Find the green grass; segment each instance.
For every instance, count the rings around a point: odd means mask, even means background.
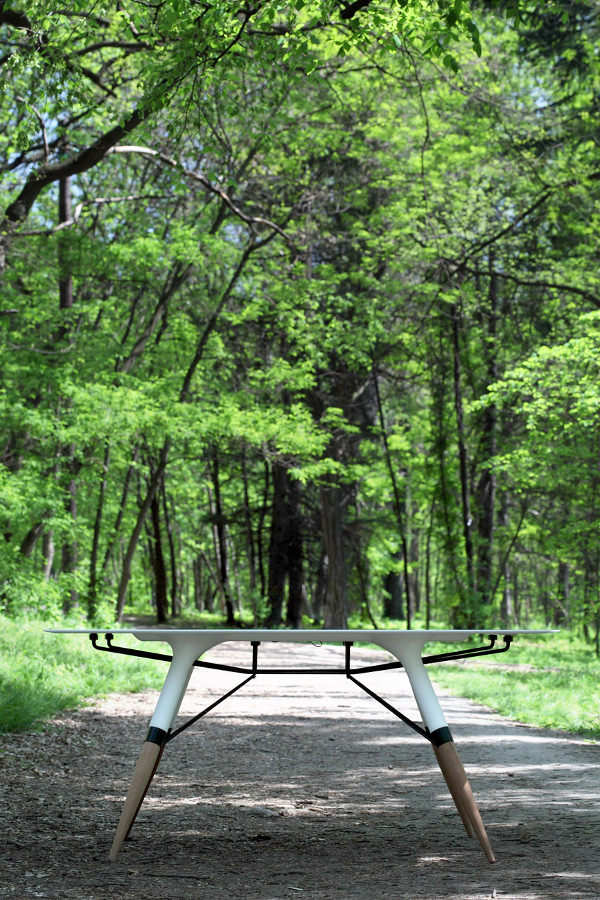
[[[444,664],[432,665],[428,671],[434,682],[455,694],[481,703],[514,720],[533,725],[558,729],[578,734],[592,740],[600,740],[600,661],[594,655],[592,648],[580,638],[568,631],[555,635],[516,638],[510,650],[505,654],[467,661],[461,665]]]
[[[59,710],[81,706],[89,698],[113,692],[138,691],[162,686],[166,663],[131,658],[94,651],[86,635],[55,635],[44,633],[44,622],[16,622],[0,616],[0,732],[35,730]],[[168,652],[164,644],[148,644],[144,649],[156,648],[161,652]],[[124,644],[129,641],[132,646],[135,640],[124,637],[119,643]]]

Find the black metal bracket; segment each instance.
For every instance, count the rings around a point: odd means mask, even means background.
[[[355,675],[401,668],[403,664],[399,661],[355,668],[351,664],[351,655],[352,641],[344,642],[345,652],[345,663],[343,668],[294,668],[290,667],[258,668],[258,651],[259,641],[251,641],[252,653],[252,663],[251,668],[194,660],[195,667],[246,674],[246,678],[200,712],[166,736],[165,743],[170,741],[243,687],[258,674],[309,674],[324,675],[337,674],[344,675],[357,686],[399,718],[408,726],[435,746],[439,744],[439,736],[418,724],[357,679]],[[429,664],[506,652],[510,647],[513,635],[504,635],[504,647],[496,647],[497,635],[491,634],[487,636],[490,642],[487,646],[449,652],[422,657],[423,664]],[[114,635],[110,632],[104,632],[106,647],[98,643],[99,633],[93,632],[88,636],[95,650],[171,662],[172,655],[117,646],[113,645]]]

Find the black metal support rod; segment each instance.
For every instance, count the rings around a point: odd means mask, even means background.
[[[211,704],[175,730],[169,733],[165,742],[169,742],[182,732],[188,728],[201,718],[207,714],[217,706],[242,688],[250,681],[254,679],[256,675],[252,674],[250,676],[227,692]]]
[[[112,642],[114,636],[110,633],[104,633],[108,646],[103,646],[98,643],[98,633],[90,633],[89,637],[94,649],[105,652],[110,652],[118,654],[169,662],[173,659],[172,655],[155,652],[123,647],[115,646]],[[248,668],[196,660],[193,665],[197,667],[207,668],[222,671],[228,671],[240,674],[251,674],[253,670]]]
[[[412,729],[433,744],[431,733],[416,723],[357,679],[351,673],[347,673],[347,677],[355,684],[370,696],[382,705],[389,711],[399,718]]]
[[[403,664],[398,661],[388,663],[369,666],[357,667],[359,668],[353,667],[350,671],[355,674],[366,674],[368,673],[403,668]]]
[[[503,653],[509,650],[513,639],[513,635],[507,635],[503,636],[504,642],[504,647],[495,647],[497,639],[497,635],[489,635],[490,644],[487,647],[473,648],[469,650],[455,651],[423,657],[422,660],[424,664],[428,664],[456,659],[464,659],[477,656],[492,655]]]
[[[94,649],[105,652],[109,652],[138,657],[155,659],[170,662],[172,659],[172,655],[162,654],[158,653],[115,646],[111,643],[114,636],[110,633],[105,633],[105,638],[107,642],[107,646],[101,646],[98,642],[98,633],[90,633],[89,637]]]

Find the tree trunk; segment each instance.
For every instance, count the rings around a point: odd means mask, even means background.
[[[217,449],[213,447],[212,456],[212,479],[214,494],[214,526],[217,556],[217,565],[219,584],[226,615],[226,623],[228,627],[235,625],[234,608],[229,583],[228,560],[228,553],[224,514],[222,505],[219,458]]]
[[[182,604],[181,592],[182,586],[180,581],[177,563],[177,555],[173,529],[173,524],[169,509],[166,492],[165,480],[163,479],[161,492],[162,508],[169,550],[169,555],[171,582],[170,600],[171,606],[171,615],[176,616],[180,613]]]
[[[394,571],[389,573],[384,577],[383,617],[387,619],[399,620],[404,619],[405,615],[404,604],[404,593],[403,578],[401,573]]]
[[[323,546],[320,553],[315,582],[312,603],[313,620],[315,625],[322,625],[323,613],[325,605],[327,589],[328,573],[328,558]]]
[[[414,524],[414,518],[411,524],[411,534],[408,549],[409,564],[408,575],[410,585],[410,589],[408,593],[411,603],[411,614],[410,619],[412,622],[412,614],[420,614],[420,606],[421,594],[419,580],[419,533]]]
[[[490,606],[492,602],[494,531],[496,491],[496,479],[493,460],[496,454],[497,434],[497,411],[495,405],[491,403],[485,407],[481,423],[480,440],[483,457],[483,468],[477,487],[477,522],[478,538],[477,581],[478,601],[485,606]],[[487,386],[496,382],[498,375],[496,351],[497,310],[498,306],[497,287],[497,278],[493,268],[493,256],[491,252],[490,260],[488,325],[486,347],[488,357],[487,366]]]
[[[105,448],[102,466],[102,475],[100,480],[94,525],[90,558],[88,598],[88,621],[93,621],[97,608],[97,594],[98,558],[100,538],[107,484],[107,476],[110,460],[110,447],[107,441]]]
[[[320,490],[321,510],[324,549],[328,559],[327,577],[323,628],[346,629],[348,612],[347,601],[347,578],[343,536],[343,510],[340,486],[333,482],[322,486]]]
[[[44,532],[43,540],[44,571],[43,576],[45,581],[49,581],[52,576],[52,572],[55,554],[55,546],[52,529]]]
[[[160,485],[166,467],[171,440],[167,438],[163,445],[157,468],[151,472],[146,495],[138,513],[137,519],[126,549],[122,565],[122,572],[118,589],[115,616],[117,623],[121,620],[126,599],[129,582],[131,575],[131,568],[134,554],[153,500]]]
[[[167,577],[162,544],[160,521],[160,505],[156,491],[151,503],[152,547],[152,559],[154,575],[155,595],[157,624],[167,623],[168,615]]]
[[[266,460],[264,463],[264,481],[263,496],[258,520],[257,533],[258,568],[260,597],[264,599],[267,595],[267,576],[265,567],[264,552],[265,539],[264,538],[264,525],[268,511],[268,502],[270,487],[270,468]]]
[[[512,588],[512,580],[510,562],[510,556],[506,552],[503,565],[503,587],[500,616],[501,614],[501,623],[506,627],[513,627],[516,623],[514,606]],[[505,531],[507,530],[509,521],[508,508],[508,494],[504,491],[501,496],[500,509],[500,526]]]
[[[568,564],[560,560],[558,567],[558,572],[557,599],[554,607],[553,624],[557,627],[567,624],[569,619],[570,593],[570,576]]]
[[[288,547],[289,529],[287,495],[287,474],[283,465],[275,461],[272,467],[272,501],[271,522],[268,561],[268,581],[267,596],[269,611],[266,623],[268,627],[276,627],[282,624],[283,618],[283,604],[285,591],[286,577],[288,573]]]
[[[245,448],[242,448],[242,474],[244,505],[245,539],[246,545],[246,552],[248,563],[248,574],[250,591],[253,598],[253,603],[256,594],[257,580],[256,574],[257,560],[256,546],[253,528],[253,519],[250,501],[249,488],[249,481],[247,469],[246,454]]]
[[[434,520],[436,505],[435,497],[432,501],[427,532],[426,545],[425,574],[425,628],[429,630],[431,623],[432,598],[431,579],[431,564],[432,550],[431,546]]]
[[[474,558],[472,532],[472,518],[470,504],[467,451],[463,415],[463,406],[460,343],[460,326],[461,316],[458,304],[453,304],[452,310],[453,381],[457,439],[458,446],[462,520],[466,571],[468,589],[467,602],[461,609],[457,609],[455,627],[475,628],[476,612],[475,608],[476,598],[476,592]]]
[[[138,447],[133,450],[132,461],[127,470],[123,484],[117,515],[113,526],[111,535],[106,547],[101,568],[101,577],[106,578],[109,566],[114,553],[114,548],[120,532],[121,526],[124,516],[132,478],[135,471],[138,455]]]
[[[61,568],[63,573],[74,574],[77,564],[78,550],[76,540],[66,540],[62,546],[62,559]],[[68,498],[66,504],[66,510],[74,524],[77,519],[77,484],[74,478],[69,481],[69,489]],[[63,612],[67,613],[70,610],[75,607],[78,601],[78,592],[72,585],[63,602]]]
[[[74,304],[72,271],[69,259],[69,237],[63,233],[59,236],[58,249],[59,289],[59,305],[62,310],[70,309]],[[67,177],[59,180],[59,222],[63,223],[71,220],[71,178]]]
[[[298,628],[302,625],[302,614],[305,598],[305,589],[303,569],[303,526],[300,483],[287,475],[288,485],[288,530],[287,551],[288,595],[286,617],[286,623],[289,627]]]
[[[409,576],[408,553],[408,546],[406,534],[404,507],[404,502],[401,497],[393,464],[390,451],[377,374],[373,372],[373,382],[386,463],[393,492],[395,516],[402,549],[403,571],[403,583],[406,596],[406,615],[407,629],[411,628],[412,607],[411,596],[411,584]]]

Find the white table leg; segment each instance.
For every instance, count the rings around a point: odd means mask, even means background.
[[[402,663],[406,671],[424,723],[431,733],[435,755],[451,795],[468,834],[477,838],[489,862],[495,862],[495,858],[484,826],[470,786],[440,705],[421,657],[422,648],[417,644],[407,644],[405,640],[402,644],[387,643],[387,647]]]
[[[215,642],[198,646],[198,642],[174,641],[173,647],[173,657],[151,721],[147,736],[140,753],[117,828],[109,856],[113,862],[116,858],[123,842],[130,832],[160,761],[169,731],[178,712],[192,672],[195,660]]]

